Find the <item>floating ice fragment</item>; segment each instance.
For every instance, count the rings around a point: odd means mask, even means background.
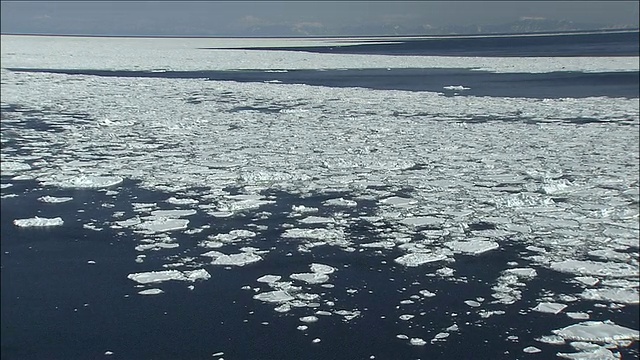
[[[640,295],[637,288],[598,288],[596,289],[585,289],[579,296],[586,300],[605,301],[628,304],[640,304]]]
[[[398,334],[397,336],[396,334],[396,338],[404,340],[408,340],[410,338],[406,335],[402,334]]]
[[[141,284],[155,283],[167,281],[172,280],[178,280],[182,281],[186,279],[183,273],[177,270],[166,270],[162,271],[157,271],[138,273],[130,274],[126,277]]]
[[[287,292],[283,290],[275,290],[273,291],[265,292],[254,295],[253,298],[264,302],[279,303],[283,303],[296,299]]]
[[[590,317],[591,316],[587,313],[583,312],[566,312],[566,315],[570,318],[580,320],[588,320]]]
[[[446,255],[430,253],[410,253],[397,258],[393,260],[402,265],[410,267],[414,267],[419,266],[426,263],[435,262],[444,260],[448,257]]]
[[[433,339],[435,340],[439,340],[444,339],[450,336],[450,334],[446,332],[441,332],[437,334],[436,334]]]
[[[99,176],[82,175],[74,177],[63,177],[44,182],[45,185],[52,185],[64,188],[101,188],[114,186],[123,182],[123,178],[118,176]]]
[[[317,212],[318,210],[318,208],[312,207],[307,207],[303,205],[298,206],[294,205],[292,206],[292,210],[293,212],[302,213],[308,213]]]
[[[281,276],[277,275],[265,275],[255,280],[259,282],[271,284],[276,282],[280,280],[281,278]]]
[[[410,198],[406,198],[394,196],[392,197],[391,197],[380,200],[380,203],[388,205],[391,205],[400,207],[408,205],[416,204],[417,200]]]
[[[164,293],[164,291],[160,289],[156,288],[151,288],[153,289],[149,289],[143,290],[138,292],[138,294],[143,295],[155,295],[159,294]]]
[[[312,340],[312,343],[317,343],[321,342],[321,339],[320,338],[316,338]]]
[[[1,167],[3,172],[10,172],[21,171],[30,170],[31,168],[30,164],[12,161],[2,161]]]
[[[443,89],[448,90],[454,90],[459,91],[468,90],[471,88],[460,85],[451,85],[449,86],[444,86]]]
[[[411,319],[415,317],[415,315],[408,314],[404,314],[399,316],[399,319],[402,320],[406,321]]]
[[[186,277],[186,280],[193,282],[197,281],[198,280],[207,280],[211,277],[209,273],[204,269],[196,269],[198,270],[185,271],[183,272]]]
[[[470,307],[477,307],[481,306],[481,303],[478,302],[473,300],[467,300],[463,302]]]
[[[183,219],[159,218],[155,218],[152,220],[141,223],[136,226],[138,229],[145,230],[155,233],[172,231],[179,230],[187,228],[189,220]]]
[[[182,199],[178,199],[174,197],[171,197],[164,201],[168,202],[167,203],[179,205],[194,204],[200,203],[199,202],[199,201],[194,199],[186,198]]]
[[[64,224],[63,219],[59,217],[53,218],[42,218],[37,216],[33,218],[23,219],[17,219],[13,221],[14,225],[21,227],[43,227],[60,226]]]
[[[316,272],[312,273],[295,273],[290,275],[291,279],[303,281],[309,284],[320,284],[325,282],[329,280],[329,276],[325,274],[319,273],[314,273]]]
[[[428,226],[436,226],[442,224],[444,220],[440,218],[427,216],[423,216],[419,217],[414,217],[406,218],[400,221],[402,224],[415,227]]]
[[[590,286],[594,286],[600,282],[599,278],[589,277],[577,276],[579,277],[575,277],[574,279],[583,284]]]
[[[335,272],[336,268],[333,267],[328,265],[316,263],[312,263],[310,266],[311,271],[315,273],[322,274],[331,274]]]
[[[328,223],[332,223],[335,221],[331,218],[326,217],[310,216],[306,217],[306,218],[299,220],[300,223],[307,224],[317,224]]]
[[[594,347],[580,347],[576,350],[582,350],[575,353],[565,353],[559,352],[555,355],[561,358],[577,360],[619,360],[620,358],[619,354],[615,354],[610,350],[604,347],[599,346],[594,344],[588,344]],[[577,345],[577,343],[571,343],[572,346]]]
[[[318,321],[318,317],[312,315],[310,316],[301,317],[299,320],[306,323],[313,323]]]
[[[410,344],[416,346],[422,346],[426,345],[426,341],[420,338],[411,338],[410,340]]]
[[[432,297],[436,296],[436,294],[427,290],[420,290],[419,293],[421,295],[424,297]]]
[[[618,341],[629,340],[637,341],[640,337],[640,333],[639,331],[620,326],[610,321],[588,321],[577,324],[571,325],[561,329],[551,331],[556,335],[560,336],[566,340],[587,341],[603,343],[613,343]]]
[[[537,273],[535,269],[529,268],[512,268],[510,269],[506,269],[505,272],[506,273],[515,275],[519,277],[530,278],[536,277]]]
[[[40,201],[46,203],[62,203],[67,202],[73,200],[73,198],[71,197],[58,197],[48,196],[44,196],[37,199]]]
[[[532,309],[533,310],[538,312],[556,314],[560,313],[563,310],[567,307],[567,305],[559,303],[542,302]]]
[[[337,198],[333,199],[330,199],[323,202],[322,204],[326,206],[338,206],[349,207],[353,207],[357,206],[357,202],[355,201],[342,198]]]
[[[626,263],[610,262],[601,262],[586,260],[575,260],[571,259],[558,262],[554,262],[550,264],[551,269],[562,272],[585,275],[611,277],[636,277],[639,275],[639,271],[638,267]]]
[[[467,254],[476,255],[493,250],[498,249],[499,247],[498,243],[493,241],[481,240],[470,240],[466,241],[453,241],[443,244],[448,247],[455,252],[463,253]]]
[[[228,254],[223,254],[214,259],[212,263],[214,265],[227,265],[242,266],[262,260],[262,258],[260,255],[253,253],[244,253],[239,253],[227,255]]]
[[[538,348],[533,346],[530,346],[523,349],[523,352],[532,354],[535,353],[541,353],[539,352],[543,351]]]
[[[308,329],[308,326],[306,325],[299,325],[298,327],[297,325],[297,330],[304,331]]]

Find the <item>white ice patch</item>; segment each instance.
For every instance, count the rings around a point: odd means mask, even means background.
[[[531,346],[524,348],[523,351],[525,353],[533,354],[534,353],[540,353],[542,350],[538,348],[533,346]]]
[[[260,277],[255,281],[269,284],[272,284],[280,280],[281,278],[281,276],[277,275],[265,275]]]
[[[290,278],[296,280],[303,281],[309,284],[320,284],[325,282],[329,280],[329,276],[325,274],[315,273],[295,273],[290,275]]]
[[[187,209],[189,210],[155,210],[151,212],[151,215],[155,217],[164,218],[179,218],[181,217],[193,215],[197,213],[197,211],[192,209]]]
[[[382,204],[389,205],[400,207],[416,204],[417,200],[411,198],[407,198],[394,196],[392,197],[387,198],[380,200],[381,205]]]
[[[138,294],[143,295],[157,295],[163,293],[164,293],[164,291],[160,289],[156,288],[151,288],[153,289],[149,289],[143,290],[138,292]]]
[[[409,253],[393,260],[399,264],[410,267],[415,267],[427,263],[441,261],[447,259],[447,256],[442,254],[428,253]]]
[[[43,185],[51,185],[63,188],[104,188],[117,185],[123,182],[123,178],[118,176],[102,176],[82,175],[70,177],[68,176],[58,176],[51,179],[46,179],[43,183]]]
[[[260,261],[263,258],[259,255],[254,253],[241,252],[243,253],[229,254],[223,254],[215,258],[212,262],[213,265],[236,266],[242,266]]]
[[[448,90],[452,90],[459,91],[468,90],[471,88],[460,85],[451,85],[449,86],[444,86],[443,89]]]
[[[21,219],[17,219],[13,221],[14,225],[21,227],[43,227],[60,226],[64,224],[64,220],[60,217],[52,218],[45,218],[37,216],[33,218]]]
[[[254,295],[253,298],[264,302],[275,303],[283,303],[291,301],[296,299],[286,291],[282,290],[275,290],[273,291],[265,292]]]
[[[13,172],[30,170],[31,168],[30,164],[20,162],[12,161],[5,161],[3,160],[1,165],[3,173],[4,172]]]
[[[185,229],[186,229],[190,220],[183,219],[161,218],[154,218],[153,220],[147,221],[141,223],[136,226],[139,229],[148,231],[154,233],[166,232]]]
[[[355,201],[342,198],[337,198],[333,199],[330,199],[323,202],[323,205],[328,206],[334,206],[349,207],[353,207],[357,206],[357,202]]]
[[[180,199],[173,197],[171,197],[166,200],[164,200],[168,203],[178,205],[184,205],[195,204],[199,203],[199,201],[194,199],[186,198]]]
[[[311,263],[310,268],[313,273],[322,274],[326,274],[328,275],[334,273],[337,269],[333,267],[328,265],[316,263]]]
[[[180,281],[189,281],[206,280],[210,278],[210,274],[204,269],[200,269],[196,270],[183,272],[176,270],[169,270],[145,272],[129,274],[127,278],[142,284],[156,283],[173,280]]]
[[[550,264],[551,269],[562,272],[592,276],[615,277],[636,277],[639,275],[639,271],[638,267],[626,263],[610,262],[601,262],[586,260],[575,260],[571,259],[558,262],[554,262]]]
[[[551,331],[555,334],[566,340],[595,342],[600,343],[613,343],[621,341],[630,340],[637,341],[640,337],[639,331],[620,326],[610,321],[588,321],[568,326],[564,328]]]
[[[416,346],[422,346],[426,345],[427,342],[421,338],[411,338],[410,340],[410,344]]]
[[[588,300],[603,301],[628,304],[640,304],[640,295],[637,288],[597,288],[595,289],[585,289],[579,296],[584,299]]]
[[[465,241],[453,241],[445,243],[444,245],[450,248],[452,251],[465,254],[477,255],[486,252],[500,248],[497,242],[485,240],[467,240]]]
[[[331,218],[325,217],[310,216],[303,219],[299,220],[300,223],[307,224],[319,224],[328,223],[332,223],[335,221]]]
[[[40,201],[46,203],[62,203],[67,202],[73,200],[73,198],[71,197],[58,197],[48,196],[44,196],[37,199]]]
[[[445,221],[441,218],[426,216],[422,216],[418,217],[414,217],[406,218],[400,221],[404,225],[415,227],[430,226],[437,226],[443,223]]]
[[[542,302],[532,309],[534,311],[545,313],[557,314],[563,311],[567,306],[567,305],[559,303]]]

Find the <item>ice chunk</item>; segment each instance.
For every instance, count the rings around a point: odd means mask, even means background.
[[[325,229],[321,228],[315,229],[301,229],[293,228],[291,229],[287,229],[282,235],[282,237],[287,238],[308,238],[312,239],[325,240],[339,238],[343,238],[344,234],[341,230],[335,229]]]
[[[595,344],[580,342],[574,342],[570,344],[580,352],[573,353],[566,353],[558,352],[556,355],[561,358],[567,359],[582,360],[619,360],[620,358],[619,354],[615,354],[610,350],[604,347]]]
[[[3,172],[12,172],[30,170],[31,168],[30,164],[20,162],[12,161],[2,161],[1,167]]]
[[[181,272],[177,270],[166,270],[162,271],[157,271],[138,273],[130,274],[126,277],[141,284],[155,283],[167,281],[172,280],[177,280],[182,281],[186,280],[185,275]]]
[[[590,317],[591,316],[587,313],[583,312],[567,312],[566,315],[570,318],[580,320],[588,320]]]
[[[415,315],[408,314],[404,314],[399,316],[399,319],[405,321],[409,320],[415,317]]]
[[[523,349],[523,352],[532,354],[535,353],[541,353],[539,352],[543,351],[538,348],[533,346],[530,346]]]
[[[331,223],[335,221],[332,218],[324,217],[313,216],[309,216],[305,218],[298,221],[301,223],[306,224],[314,224]]]
[[[215,258],[212,263],[214,265],[227,265],[242,266],[262,260],[262,258],[259,254],[242,252],[243,253],[229,254],[231,255],[223,254]]]
[[[560,303],[542,302],[532,309],[533,310],[538,312],[556,314],[560,313],[563,310],[568,306]]]
[[[437,226],[443,223],[444,220],[440,218],[427,216],[423,216],[419,217],[414,217],[406,218],[400,221],[402,224],[415,227],[428,226]]]
[[[81,175],[74,177],[64,177],[51,181],[45,182],[45,185],[51,185],[58,186],[64,188],[102,188],[114,186],[119,184],[123,182],[124,178],[117,176],[99,176]]]
[[[357,202],[355,201],[342,198],[337,198],[333,199],[330,199],[323,202],[322,204],[326,206],[336,206],[349,207],[353,207],[357,206]]]
[[[161,218],[155,218],[155,219],[138,224],[137,227],[138,229],[145,230],[156,233],[163,232],[186,229],[189,222],[189,220],[183,219]]]
[[[294,205],[292,206],[292,210],[293,212],[302,213],[308,213],[317,212],[318,210],[318,208],[311,207],[307,207],[303,205],[298,206]]]
[[[325,274],[317,273],[313,272],[315,273],[295,273],[290,275],[290,278],[297,280],[303,281],[310,284],[318,284],[323,283],[329,280],[329,276]]]
[[[640,295],[638,292],[637,288],[598,288],[596,289],[585,289],[579,296],[583,298],[589,300],[604,301],[629,304],[640,304]]]
[[[640,333],[639,331],[620,326],[610,321],[588,321],[577,324],[571,325],[561,329],[551,331],[556,335],[560,336],[566,340],[587,341],[605,343],[607,342],[612,343],[619,341],[629,340],[633,340],[637,341],[640,337]]]
[[[406,198],[394,196],[392,197],[391,197],[380,200],[380,203],[388,205],[391,205],[400,207],[408,205],[416,204],[417,200],[410,198]]]
[[[156,288],[151,288],[153,289],[149,289],[143,290],[138,292],[138,294],[143,295],[155,295],[159,294],[164,293],[164,291],[160,289]]]
[[[259,282],[271,284],[276,282],[280,280],[281,278],[281,276],[277,275],[265,275],[255,280]]]
[[[71,197],[58,197],[48,196],[44,196],[37,199],[40,201],[46,203],[62,203],[67,202],[73,200],[73,198]]]
[[[410,344],[416,346],[421,346],[426,345],[426,341],[420,338],[411,338],[410,340]]]
[[[211,276],[205,269],[199,269],[195,270],[189,271],[184,271],[184,275],[186,276],[186,280],[194,282],[198,280],[207,280],[212,277]]]
[[[182,199],[178,199],[174,197],[171,197],[166,200],[164,200],[168,203],[179,205],[194,204],[200,203],[199,202],[199,201],[194,199],[186,198]]]
[[[467,300],[463,302],[470,307],[478,307],[482,304],[474,300]]]
[[[493,250],[498,249],[499,247],[498,243],[493,241],[481,240],[471,240],[467,241],[453,241],[443,244],[448,247],[455,252],[463,253],[467,254],[476,255]]]
[[[601,262],[586,260],[575,260],[571,259],[558,262],[554,262],[549,265],[554,270],[562,272],[595,276],[618,277],[636,277],[639,275],[639,271],[638,267],[626,263],[610,262]]]
[[[336,268],[333,267],[328,265],[316,263],[312,263],[310,266],[311,271],[315,273],[322,274],[331,274],[335,272]]]
[[[432,297],[436,296],[436,294],[427,290],[420,290],[419,293],[421,295],[424,297]]]
[[[513,268],[509,269],[506,269],[505,272],[506,273],[515,275],[519,277],[528,278],[532,278],[537,276],[537,273],[535,269],[529,268]]]
[[[52,218],[42,218],[37,216],[33,218],[21,219],[17,219],[13,221],[14,225],[21,227],[41,227],[60,226],[64,224],[64,220],[60,217]]]
[[[600,282],[601,281],[597,278],[591,277],[587,277],[579,276],[574,279],[581,283],[590,286],[594,286]]]
[[[447,256],[442,254],[428,253],[410,253],[397,258],[393,260],[402,265],[411,267],[415,267],[427,263],[441,261],[447,259]]]
[[[312,315],[310,316],[301,317],[299,320],[306,323],[311,323],[316,322],[318,321],[318,317]]]
[[[277,303],[283,303],[296,299],[287,292],[283,290],[275,290],[273,291],[265,292],[254,295],[253,298],[264,302]]]
[[[443,89],[448,90],[454,90],[459,91],[468,90],[471,88],[460,85],[451,85],[449,86],[444,86]]]

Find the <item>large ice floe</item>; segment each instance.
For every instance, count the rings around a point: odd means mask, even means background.
[[[434,309],[460,319],[459,336],[475,336],[464,323],[480,328],[497,316],[513,316],[513,309],[522,309],[517,319],[507,323],[521,331],[528,319],[558,317],[572,324],[562,328],[526,332],[548,345],[569,343],[577,352],[557,354],[566,358],[611,358],[638,339],[637,323],[622,324],[626,311],[638,307],[639,124],[638,99],[605,97],[540,99],[479,96],[448,96],[433,92],[388,91],[359,88],[333,88],[300,84],[254,83],[192,79],[109,77],[15,72],[2,68],[2,195],[4,199],[30,201],[30,193],[18,193],[25,181],[37,182],[36,204],[48,212],[75,204],[90,191],[131,207],[117,212],[107,203],[99,204],[105,224],[120,236],[131,236],[136,270],[127,277],[140,295],[160,295],[164,281],[185,282],[193,289],[195,281],[226,277],[227,272],[258,271],[255,282],[236,286],[258,305],[273,308],[275,316],[289,316],[303,334],[332,316],[346,322],[360,317],[393,319],[408,329],[400,338],[420,352],[433,348],[426,344],[450,341],[454,333],[417,308]],[[202,51],[195,48],[225,43],[225,39],[132,40],[122,47],[104,46],[106,39],[56,38],[69,52],[81,51],[85,56],[54,56],[43,38],[2,36],[2,67],[153,70],[162,66],[176,70],[300,69],[381,68],[463,68],[508,73],[638,71],[637,58],[482,58],[345,55],[267,52]],[[448,295],[437,286],[449,281],[466,290],[484,288],[488,295],[467,296],[448,303]],[[75,222],[65,217],[14,219],[15,227],[56,226]],[[403,297],[388,305],[377,297],[387,285]],[[56,131],[43,131],[25,125],[30,119],[26,112],[37,113],[41,125]],[[366,297],[389,314],[373,314],[358,302]],[[522,352],[535,355],[541,349],[527,345],[521,332]],[[166,41],[163,57],[144,55]],[[145,199],[138,189],[158,195],[153,200]],[[367,280],[381,274],[382,282]],[[467,90],[452,84],[450,91]]]

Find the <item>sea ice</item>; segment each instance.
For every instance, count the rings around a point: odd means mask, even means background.
[[[630,340],[638,341],[640,337],[640,332],[636,330],[631,329],[620,326],[610,321],[588,321],[568,326],[564,328],[551,331],[555,334],[566,340],[582,341],[602,343],[614,343],[619,341]]]
[[[420,338],[411,338],[410,340],[410,344],[416,346],[421,346],[426,345],[426,341]]]
[[[417,200],[410,198],[406,198],[394,196],[392,197],[391,197],[380,200],[380,203],[388,205],[391,205],[400,207],[415,204],[417,203]]]
[[[194,199],[186,198],[182,199],[178,199],[174,197],[171,197],[166,200],[165,201],[172,204],[179,205],[195,204],[199,203],[199,201]]]
[[[497,242],[484,240],[468,240],[466,241],[452,241],[443,244],[448,247],[455,252],[474,255],[482,254],[483,253],[500,248]]]
[[[141,284],[155,283],[167,281],[172,280],[177,280],[182,281],[186,280],[185,275],[181,272],[177,270],[166,270],[162,271],[155,271],[139,273],[130,274],[126,277]]]
[[[443,223],[444,220],[440,218],[427,216],[423,216],[419,217],[412,217],[406,218],[400,221],[402,224],[415,227],[428,226],[437,226]]]
[[[357,206],[357,202],[355,201],[342,198],[337,198],[333,199],[330,199],[323,202],[323,205],[328,206],[336,206],[349,207],[353,207]]]
[[[594,286],[600,282],[601,281],[597,278],[591,277],[577,276],[579,277],[575,277],[574,279],[583,284],[590,286]]]
[[[331,223],[335,221],[333,219],[328,217],[309,216],[305,218],[298,221],[301,223],[306,224],[314,224]]]
[[[62,203],[67,202],[73,200],[73,198],[71,197],[58,197],[48,196],[44,196],[37,199],[40,201],[46,203]]]
[[[562,272],[593,276],[616,277],[636,277],[639,275],[639,271],[638,267],[626,263],[610,262],[601,262],[586,260],[575,260],[571,259],[557,262],[552,262],[550,265],[551,269]]]
[[[310,316],[301,317],[299,320],[306,323],[311,323],[316,322],[318,321],[318,317],[312,315]]]
[[[331,274],[335,272],[336,268],[333,267],[328,265],[316,263],[311,263],[310,268],[313,273],[324,274]]]
[[[567,305],[559,303],[542,302],[532,309],[533,310],[538,312],[556,314],[560,313],[563,310],[567,307]]]
[[[539,352],[543,351],[538,348],[533,346],[530,346],[523,349],[523,352],[532,354],[535,353],[541,353]]]
[[[187,209],[189,210],[155,210],[151,212],[152,216],[160,218],[160,217],[165,218],[178,218],[186,216],[189,216],[197,213],[197,211],[192,209]]]
[[[277,275],[265,275],[260,277],[255,281],[259,282],[271,284],[276,282],[280,280],[281,278],[281,276]]]
[[[145,230],[156,233],[172,231],[177,230],[181,230],[186,228],[190,220],[183,219],[161,218],[155,218],[152,220],[146,221],[141,223],[136,226],[138,229]]]
[[[265,292],[254,295],[253,298],[264,302],[279,303],[283,303],[296,299],[287,292],[283,290],[275,290],[273,291]]]
[[[596,288],[594,289],[585,289],[580,295],[583,299],[599,301],[604,301],[628,304],[640,304],[640,295],[637,288]]]
[[[242,252],[243,253],[229,254],[223,254],[214,259],[212,263],[214,265],[227,265],[242,266],[262,260],[262,258],[259,254]]]
[[[159,294],[164,293],[164,291],[160,289],[156,288],[151,288],[153,289],[149,289],[143,290],[138,292],[138,294],[143,295],[155,295]]]
[[[59,217],[53,218],[42,218],[37,216],[33,218],[23,219],[17,219],[13,221],[14,225],[21,227],[41,227],[60,226],[64,224],[63,219]]]
[[[471,88],[460,85],[451,85],[449,86],[444,86],[443,89],[448,90],[454,90],[459,91],[468,90]]]
[[[62,177],[54,179],[51,181],[44,182],[44,185],[52,185],[64,188],[103,188],[117,185],[123,182],[123,178],[118,176],[102,176],[80,175],[81,176],[69,177]]]
[[[325,274],[317,273],[313,272],[315,273],[295,273],[290,275],[291,279],[303,281],[309,284],[318,284],[323,283],[329,280],[329,276]]]
[[[430,253],[410,253],[397,258],[393,260],[402,265],[410,267],[414,267],[419,266],[426,263],[433,262],[441,261],[447,259],[446,255]]]

